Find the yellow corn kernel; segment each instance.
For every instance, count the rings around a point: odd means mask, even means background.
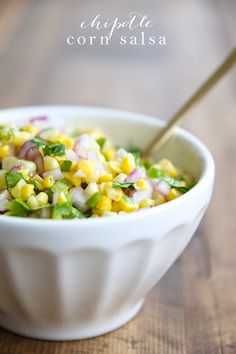
[[[110,198],[104,195],[103,195],[98,202],[96,206],[96,210],[98,210],[100,212],[111,211],[112,206],[112,202]]]
[[[38,190],[41,191],[45,190],[46,187],[44,186],[44,182],[43,178],[38,175],[35,175],[33,178],[33,179],[35,182]]]
[[[109,161],[115,160],[115,150],[113,148],[109,147],[103,149],[103,154],[108,162]]]
[[[23,186],[21,190],[21,197],[23,201],[24,201],[28,200],[30,196],[34,194],[34,186],[31,184],[27,184]]]
[[[72,161],[72,165],[71,166],[70,171],[72,171],[76,172],[78,169],[78,163],[74,161]]]
[[[16,185],[16,186],[11,189],[11,193],[14,198],[21,198],[21,191],[23,186],[27,184],[26,183],[22,178]]]
[[[120,163],[116,161],[113,161],[109,162],[109,165],[110,169],[113,174],[118,174],[122,172],[120,167]]]
[[[78,168],[82,170],[86,177],[93,173],[95,166],[94,162],[92,161],[87,160],[83,160],[78,163]]]
[[[74,145],[75,142],[74,139],[65,135],[63,135],[59,140],[60,143],[65,145],[67,149],[72,149]]]
[[[121,188],[117,188],[107,187],[106,190],[108,197],[114,201],[118,202],[119,201],[120,201],[123,195],[122,189]]]
[[[12,142],[14,145],[19,146],[23,145],[26,141],[31,139],[32,138],[32,134],[28,132],[22,131],[17,131],[15,132],[14,133],[14,134]]]
[[[4,189],[6,185],[5,180],[5,176],[1,175],[0,176],[0,190]]]
[[[144,180],[142,179],[138,181],[135,183],[135,188],[138,190],[143,191],[148,189],[149,188],[149,184]]]
[[[168,193],[167,195],[167,199],[168,201],[173,200],[182,195],[182,193],[178,190],[175,188],[171,188]]]
[[[48,134],[47,138],[47,142],[48,140],[51,144],[52,143],[60,142],[61,137],[62,139],[63,134],[56,132],[52,132],[54,133]]]
[[[104,173],[106,174],[101,175],[98,180],[98,183],[105,182],[107,182],[112,181],[113,177],[113,175],[109,173]]]
[[[35,136],[38,135],[39,131],[39,129],[35,126],[31,124],[29,124],[25,125],[22,129],[24,131],[31,133],[33,133]]]
[[[29,170],[26,168],[25,168],[22,166],[20,171],[25,179],[27,179],[29,176]]]
[[[50,156],[45,156],[44,159],[44,167],[46,171],[53,169],[59,168],[59,166],[58,161],[54,158]]]
[[[98,192],[98,185],[95,183],[89,183],[85,190],[86,193],[88,197],[92,197],[94,194]]]
[[[106,182],[102,182],[102,183],[98,185],[99,192],[102,194],[105,194],[106,192],[106,185],[107,183]]]
[[[52,187],[54,185],[55,181],[52,175],[50,175],[43,180],[43,184],[47,189]]]
[[[158,162],[158,166],[159,164],[161,168],[164,172],[165,173],[169,176],[173,178],[175,178],[177,174],[176,168],[174,166],[168,159],[163,159],[159,161]]]
[[[112,203],[112,210],[111,208],[112,212],[116,212],[116,213],[120,212],[120,210],[119,203],[114,201]]]
[[[101,163],[105,163],[106,161],[105,157],[104,156],[101,152],[97,151],[98,156],[99,160]]]
[[[57,200],[57,204],[63,204],[67,202],[67,199],[64,192],[60,192]]]
[[[40,192],[37,196],[36,194],[36,199],[39,205],[42,206],[46,205],[48,202],[48,195],[44,192]]]
[[[2,145],[4,146],[0,146],[0,158],[2,158],[6,157],[9,153],[9,145]]]
[[[139,205],[140,208],[153,207],[155,205],[155,201],[153,199],[147,198],[148,199],[144,199]]]
[[[166,202],[166,198],[162,195],[159,193],[155,195],[155,205],[157,206],[162,204]]]
[[[31,195],[28,200],[27,203],[28,206],[33,209],[37,209],[39,206],[39,204],[35,196],[33,195]]]
[[[121,163],[120,168],[121,166],[122,171],[128,175],[132,172],[131,171],[135,168],[135,163],[133,155],[129,153],[123,160]]]
[[[127,201],[124,197],[118,202],[120,210],[122,211],[129,212],[133,212],[137,210],[138,208],[138,204],[137,204],[132,201]]]
[[[82,181],[81,182],[81,178],[77,176],[75,176],[74,172],[63,172],[63,173],[65,177],[69,182],[75,186],[80,186]]]

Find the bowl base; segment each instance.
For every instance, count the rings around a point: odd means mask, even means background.
[[[16,334],[32,338],[44,340],[57,341],[75,340],[86,339],[94,337],[105,334],[114,330],[124,325],[130,320],[136,316],[141,309],[143,305],[144,300],[142,299],[131,308],[127,311],[121,313],[108,319],[98,320],[94,322],[84,324],[84,325],[80,323],[72,326],[66,326],[62,324],[59,326],[52,326],[54,327],[46,326],[42,327],[36,326],[31,322],[26,322],[20,321],[16,322],[16,320],[12,321],[8,319],[0,317],[0,326]]]

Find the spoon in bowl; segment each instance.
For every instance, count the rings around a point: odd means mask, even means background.
[[[232,68],[236,61],[236,48],[234,48],[224,61],[213,73],[198,89],[180,108],[172,117],[166,125],[166,126],[159,131],[144,150],[142,156],[146,158],[150,157],[153,153],[160,149],[169,139],[173,134],[177,126],[181,125],[184,121],[186,117],[185,114],[208,93],[219,80]]]

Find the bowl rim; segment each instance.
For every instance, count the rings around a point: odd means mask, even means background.
[[[200,179],[192,189],[180,197],[168,202],[152,208],[141,209],[135,212],[122,215],[118,215],[118,217],[105,217],[82,219],[68,219],[60,220],[46,219],[28,218],[0,215],[0,224],[8,224],[14,222],[14,224],[31,226],[34,224],[45,226],[51,226],[55,227],[65,225],[69,227],[71,225],[83,227],[96,226],[96,227],[111,224],[131,221],[138,218],[138,219],[166,212],[171,209],[178,208],[179,205],[189,201],[194,197],[198,195],[200,191],[213,183],[215,172],[215,166],[213,158],[209,150],[199,139],[189,132],[182,128],[177,128],[175,133],[196,149],[202,158],[203,168]],[[55,113],[57,110],[61,113],[73,113],[85,114],[89,116],[95,116],[104,117],[109,116],[110,118],[114,117],[116,119],[140,122],[150,126],[165,126],[165,121],[153,116],[126,110],[114,109],[114,108],[95,106],[73,105],[33,105],[31,106],[26,106],[2,109],[0,109],[0,118],[6,114],[20,113],[18,114],[26,113],[31,115]]]

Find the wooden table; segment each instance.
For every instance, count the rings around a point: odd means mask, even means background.
[[[147,0],[141,3],[134,0],[116,2],[71,0],[46,1],[12,0],[0,0],[0,104],[2,108],[22,105],[43,104],[92,104],[132,110],[167,118],[177,107],[221,61],[235,43],[235,24],[236,4],[235,0],[201,1],[196,0],[168,1]],[[94,339],[77,342],[46,342],[27,339],[0,329],[0,354],[7,354],[113,354],[124,353],[193,354],[236,354],[236,346],[236,209],[236,126],[235,111],[236,74],[234,69],[219,85],[192,113],[185,127],[204,141],[212,152],[216,162],[216,183],[213,199],[206,215],[190,244],[178,260],[148,296],[142,311],[133,321],[112,333]],[[91,18],[98,13],[111,17],[122,16],[126,18],[130,10],[148,13],[157,23],[156,30],[166,35],[168,44],[164,47],[121,47],[115,43],[108,47],[67,47],[65,40],[67,35],[78,33],[80,20]]]

